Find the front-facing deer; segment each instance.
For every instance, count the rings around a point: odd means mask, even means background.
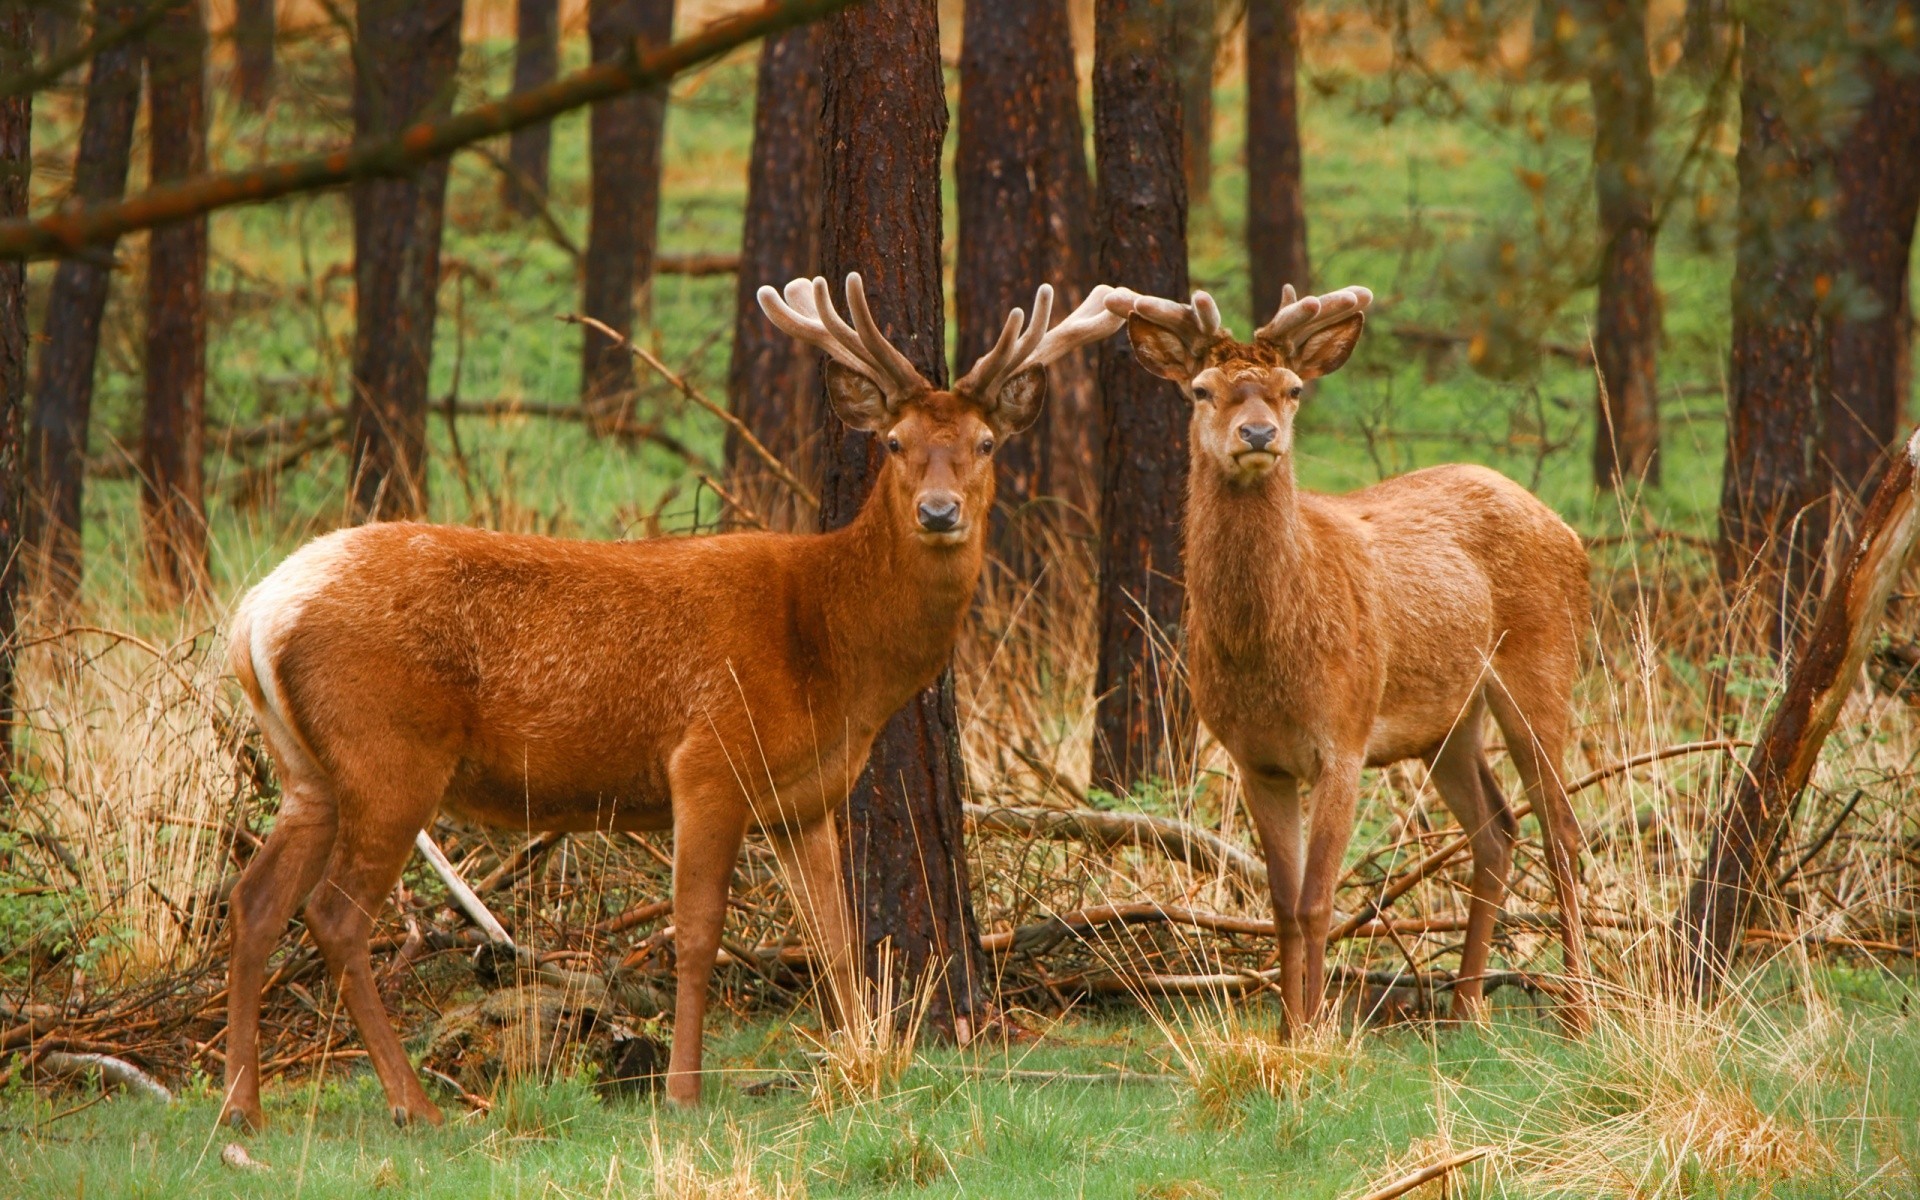
[[[1033,422],[1045,397],[1047,363],[1120,327],[1097,287],[1080,309],[1049,331],[1052,289],[1041,287],[1030,323],[1015,309],[1000,341],[952,390],[936,390],[876,328],[856,274],[846,281],[851,326],[834,311],[825,279],[760,289],[761,306],[784,331],[825,351],[828,395],[842,421],[883,436],[890,453],[853,523],[823,535],[740,534],[600,544],[399,522],[364,526],[321,537],[294,554],[240,602],[228,652],[279,773],[284,795],[274,831],[232,892],[225,1114],[236,1124],[260,1126],[258,1019],[265,961],[297,906],[337,981],[397,1120],[442,1120],[412,1070],[375,987],[368,934],[421,829],[442,811],[482,824],[522,830],[672,830],[677,1010],[666,1092],[681,1103],[700,1099],[701,1027],[735,861],[748,827],[769,833],[835,999],[857,984],[833,821],[883,724],[946,665],[975,590],[994,490],[993,446]]]
[[[1362,769],[1417,757],[1470,838],[1474,866],[1467,935],[1454,993],[1456,1016],[1482,1016],[1490,942],[1511,864],[1516,824],[1484,756],[1481,721],[1490,709],[1542,823],[1548,865],[1561,907],[1570,1024],[1583,1025],[1585,966],[1576,857],[1581,839],[1560,775],[1588,605],[1587,560],[1578,536],[1547,507],[1508,478],[1474,465],[1423,469],[1341,497],[1299,489],[1294,472],[1294,421],[1305,383],[1341,367],[1361,334],[1371,294],[1361,287],[1298,300],[1288,287],[1284,307],[1248,344],[1234,340],[1204,291],[1189,304],[1117,293],[1106,302],[1127,321],[1136,361],[1181,386],[1192,401],[1189,498],[1185,524],[1186,633],[1192,691],[1199,714],[1236,764],[1266,857],[1281,950],[1283,1007],[1290,1025],[1315,1019],[1321,1004],[1333,897],[1352,832]],[[1311,791],[1311,815],[1302,814],[1301,789]]]

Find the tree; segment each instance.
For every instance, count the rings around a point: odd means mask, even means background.
[[[1212,134],[1214,72],[1219,49],[1218,0],[1178,0],[1179,15],[1174,27],[1174,59],[1178,76],[1183,136],[1183,168],[1190,204],[1205,204],[1210,196],[1212,177]]]
[[[1099,626],[1094,782],[1122,790],[1181,765],[1192,744],[1193,718],[1175,667],[1182,603],[1181,524],[1188,474],[1188,405],[1177,387],[1138,368],[1118,337],[1102,347],[1098,375],[1105,434],[1101,501]],[[1168,55],[1175,9],[1152,0],[1099,0],[1096,9],[1094,80],[1100,279],[1163,298],[1185,298],[1188,292],[1185,195],[1177,76]]]
[[[25,263],[0,260],[0,782],[9,782],[13,765],[14,730],[18,722],[16,681],[18,608],[22,588],[23,526],[26,510],[25,427],[28,321]],[[0,97],[0,220],[26,214],[31,163],[31,93]],[[0,0],[0,75],[10,76],[30,66],[28,50],[34,43],[34,7],[26,0]]]
[[[1830,325],[1827,354],[1830,376],[1825,427],[1834,482],[1847,495],[1861,499],[1886,447],[1900,437],[1911,390],[1912,304],[1909,279],[1912,242],[1920,206],[1920,70],[1891,37],[1904,20],[1910,29],[1920,14],[1912,0],[1864,6],[1877,24],[1860,68],[1870,88],[1835,158],[1837,198],[1834,222],[1839,272],[1848,298]]]
[[[274,80],[276,21],[273,0],[235,0],[232,31],[234,46],[236,88],[243,103],[256,112],[264,110],[271,95]]]
[[[1290,283],[1303,293],[1310,291],[1310,282],[1296,81],[1299,53],[1299,0],[1248,0],[1246,20],[1247,98],[1246,148],[1248,171],[1247,237],[1254,320],[1265,321],[1280,309],[1282,287]]]
[[[1067,0],[970,0],[965,10],[956,165],[959,229],[955,275],[958,361],[972,362],[991,348],[1012,308],[1029,309],[1039,283],[1055,285],[1057,313],[1071,311],[1083,298],[1091,260],[1087,177]],[[1048,492],[1056,476],[1068,473],[1072,463],[1053,468],[1052,422],[1044,418],[1021,438],[1011,439],[996,453],[1000,509],[995,518],[995,547],[1002,562],[1021,561],[1020,530],[1007,516]],[[1084,359],[1075,354],[1080,379],[1087,375]],[[1054,375],[1071,379],[1072,368]]]
[[[1700,77],[1710,77],[1720,70],[1729,50],[1731,21],[1728,10],[1728,0],[1686,0],[1683,23],[1682,62],[1689,71]]]
[[[161,593],[174,597],[202,592],[207,571],[203,473],[206,326],[203,300],[207,267],[207,218],[203,216],[152,231],[147,276],[147,321],[145,355],[145,405],[140,459],[141,497],[148,574]],[[206,160],[205,23],[199,0],[187,0],[172,7],[148,37],[150,177],[157,184],[203,172]]]
[[[1642,479],[1655,485],[1660,481],[1657,360],[1661,331],[1661,301],[1654,277],[1654,239],[1652,135],[1655,121],[1655,97],[1646,39],[1646,0],[1578,0],[1577,8],[1592,37],[1585,58],[1595,116],[1594,171],[1601,246],[1594,348],[1597,371],[1594,471],[1596,485],[1605,488]]]
[[[809,25],[764,40],[759,62],[754,123],[740,264],[737,275],[736,318],[728,385],[730,408],[761,442],[804,481],[817,481],[814,444],[823,421],[813,353],[767,321],[754,297],[759,286],[813,275],[818,268],[821,98],[818,28]],[[730,479],[747,493],[755,510],[778,528],[797,528],[802,518],[795,497],[775,485],[758,486],[770,473],[731,428],[725,446]]]
[[[872,0],[828,20],[821,45],[823,181],[821,256],[824,274],[837,283],[850,270],[861,271],[879,328],[936,387],[946,381],[941,256],[941,147],[948,124],[939,53],[937,0]],[[981,966],[962,831],[963,776],[952,673],[950,669],[892,719],[880,734],[844,811],[849,884],[869,977],[874,977],[880,945],[890,944],[905,986],[931,976],[937,984],[928,1020],[966,1039],[984,1008]],[[883,451],[876,437],[829,420],[825,431],[821,526],[830,530],[850,522],[877,476]]]
[[[448,164],[441,158],[399,178],[362,180],[353,189],[356,315],[350,412],[352,493],[357,520],[400,519],[424,515],[426,502],[425,445],[429,379],[439,277],[439,258]],[[361,0],[358,16],[354,118],[357,137],[374,138],[450,111],[460,52],[462,0]]]
[[[517,27],[513,79],[513,91],[518,94],[549,83],[558,75],[559,55],[558,0],[519,0],[517,7]],[[503,203],[510,210],[523,215],[535,215],[548,190],[551,137],[551,124],[543,122],[518,129],[510,137],[508,159],[511,170],[503,182]]]
[[[30,534],[42,586],[64,600],[76,592],[82,572],[82,500],[97,348],[111,274],[110,252],[64,260],[56,271],[47,302],[44,343],[39,358],[30,439],[35,508],[31,511]],[[95,55],[90,65],[72,188],[73,202],[88,204],[115,199],[124,192],[140,88],[142,49],[139,39],[128,39]],[[96,11],[96,27],[110,27],[130,20],[138,6],[131,0],[102,0]]]
[[[655,89],[601,101],[590,112],[591,199],[582,310],[624,336],[632,334],[635,290],[651,281],[657,224],[661,143],[665,114],[665,89]],[[674,0],[590,0],[589,35],[593,60],[602,61],[623,53],[635,43],[660,46],[671,38]],[[630,355],[602,334],[584,329],[581,400],[600,419],[613,416],[635,390]]]

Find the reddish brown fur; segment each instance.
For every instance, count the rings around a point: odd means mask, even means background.
[[[1580,981],[1585,972],[1576,861],[1580,835],[1559,778],[1588,602],[1586,557],[1576,533],[1523,488],[1485,468],[1457,464],[1419,471],[1340,497],[1297,488],[1292,461],[1292,427],[1303,382],[1341,366],[1364,326],[1358,311],[1300,345],[1237,342],[1199,322],[1175,331],[1136,312],[1128,326],[1137,358],[1146,368],[1180,383],[1194,400],[1186,538],[1187,640],[1193,695],[1200,715],[1237,765],[1267,858],[1282,952],[1282,990],[1289,1023],[1315,1019],[1321,1005],[1332,898],[1351,836],[1362,768],[1418,757],[1471,837],[1476,871],[1455,1012],[1477,1017],[1495,917],[1504,897],[1516,826],[1484,757],[1480,723],[1490,709],[1546,829],[1549,862],[1565,920],[1565,967],[1572,984],[1571,1020],[1583,1021]],[[1255,453],[1243,428],[1263,437],[1271,429],[1270,453]],[[1312,791],[1311,813],[1302,813],[1302,788]]]
[[[1045,383],[1023,382],[1030,405],[1014,416],[930,389],[862,416],[847,373],[834,374],[838,410],[897,443],[854,524],[827,535],[746,534],[601,544],[414,524],[377,524],[335,533],[303,547],[240,604],[228,651],[282,778],[286,796],[272,836],[233,892],[226,1109],[235,1122],[259,1126],[257,1015],[265,959],[297,905],[336,976],[398,1120],[441,1120],[411,1069],[371,980],[367,940],[373,917],[394,885],[418,832],[440,809],[478,823],[525,830],[674,829],[678,1002],[668,1095],[683,1102],[700,1097],[700,1029],[733,866],[748,826],[770,830],[811,934],[840,989],[854,985],[833,821],[883,722],[946,664],[974,591],[994,488],[990,438],[1018,430],[1036,413]],[[930,535],[916,521],[916,506],[929,497],[960,499],[960,528]]]

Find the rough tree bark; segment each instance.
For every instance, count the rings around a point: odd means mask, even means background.
[[[804,26],[765,40],[761,52],[741,254],[737,276],[735,332],[728,378],[730,410],[804,482],[817,491],[819,472],[817,439],[823,422],[813,352],[771,325],[754,296],[762,283],[782,287],[789,280],[817,273],[820,225],[821,155],[818,137],[821,109],[818,26]],[[771,526],[797,530],[815,521],[730,428],[725,457],[733,485]]]
[[[852,269],[862,272],[879,327],[937,387],[946,381],[941,267],[941,146],[948,123],[939,54],[937,0],[873,0],[828,20],[822,33],[824,218],[820,246],[824,274],[837,283]],[[894,717],[882,731],[844,812],[849,882],[870,978],[882,944],[891,943],[898,977],[912,983],[930,975],[937,981],[928,1020],[964,1040],[976,1028],[986,1000],[963,841],[964,770],[960,760],[953,679],[950,670]],[[873,484],[883,453],[877,438],[829,420],[825,433],[821,525],[829,530],[849,522]]]
[[[444,158],[399,178],[360,181],[353,188],[356,309],[350,425],[352,430],[351,484],[356,520],[385,520],[418,517],[426,512],[426,418],[448,164]],[[358,47],[354,110],[357,137],[382,137],[414,121],[444,115],[451,107],[460,53],[462,0],[362,0],[358,9]]]
[[[664,89],[629,94],[594,105],[590,118],[591,197],[583,292],[583,312],[627,337],[632,334],[636,288],[646,288],[651,280],[656,239],[661,143],[667,102]],[[664,45],[671,39],[674,0],[590,0],[589,35],[594,61],[609,60],[637,41],[648,46]],[[634,390],[631,356],[600,333],[583,328],[582,401],[599,424],[615,416]]]
[[[34,492],[29,524],[38,584],[58,599],[70,599],[78,587],[82,571],[82,502],[96,353],[110,285],[110,246],[97,255],[63,261],[55,273],[46,308],[43,345],[40,351],[29,445]],[[89,66],[86,100],[73,175],[72,203],[83,205],[117,198],[124,192],[140,91],[142,48],[139,39],[130,39],[95,56]],[[102,0],[95,20],[104,28],[124,23],[139,9],[134,0]]]
[[[1283,286],[1290,283],[1303,293],[1311,291],[1302,177],[1302,164],[1296,81],[1299,53],[1299,0],[1248,0],[1246,20],[1247,100],[1246,148],[1248,168],[1247,236],[1254,320],[1265,321],[1278,311]]]
[[[1729,594],[1751,588],[1769,643],[1778,651],[1790,645],[1804,618],[1804,596],[1814,583],[1827,525],[1828,468],[1823,454],[1824,318],[1816,291],[1826,258],[1826,222],[1815,216],[1827,206],[1821,179],[1824,150],[1810,132],[1792,127],[1789,115],[1806,111],[1805,97],[1782,93],[1800,78],[1782,62],[1774,34],[1749,24],[1742,55],[1742,120],[1736,166],[1740,185],[1736,259],[1733,286],[1728,428],[1719,513],[1718,572]]]
[[[960,71],[959,127],[956,168],[959,215],[955,289],[957,316],[956,361],[967,365],[990,349],[1011,309],[1030,310],[1036,288],[1045,281],[1054,285],[1056,317],[1080,304],[1088,282],[1089,195],[1067,0],[970,0],[966,7]],[[1017,516],[1075,464],[1054,468],[1051,413],[996,451],[999,507],[994,520],[994,550],[1002,562],[1018,565],[1027,559],[1025,531]],[[1076,362],[1052,378],[1077,382],[1087,377],[1086,359],[1076,354]]]
[[[10,780],[14,759],[17,606],[22,590],[23,525],[26,513],[25,424],[28,322],[25,263],[0,260],[0,781]],[[31,94],[0,97],[0,220],[26,214],[31,163]],[[26,0],[0,0],[0,75],[10,75],[31,65],[28,50],[34,43],[35,8]],[[10,800],[11,787],[0,788],[0,804]]]
[[[1731,23],[1727,0],[1686,0],[1683,24],[1682,61],[1687,70],[1701,78],[1710,77],[1720,70],[1730,47]]]
[[[1182,610],[1181,525],[1188,474],[1188,406],[1179,389],[1134,365],[1124,339],[1117,335],[1101,349],[1099,376],[1104,435],[1094,781],[1100,786],[1123,791],[1148,778],[1179,772],[1191,750],[1194,719],[1175,668]],[[1183,298],[1188,294],[1185,194],[1177,78],[1167,52],[1176,9],[1157,0],[1098,0],[1094,74],[1100,279],[1156,296]]]
[[[1692,994],[1706,1000],[1716,989],[1746,926],[1753,901],[1769,876],[1785,824],[1859,675],[1877,629],[1877,623],[1920,534],[1916,465],[1920,460],[1920,433],[1915,433],[1883,478],[1862,521],[1857,541],[1832,582],[1818,616],[1749,759],[1716,823],[1709,849],[1698,870],[1678,922],[1679,941],[1687,949],[1682,972]]]
[[[1178,74],[1183,136],[1182,151],[1183,168],[1190,205],[1203,205],[1209,200],[1212,180],[1212,135],[1214,71],[1219,47],[1217,23],[1219,0],[1178,0],[1179,14],[1174,28],[1175,68]]]
[[[1656,117],[1654,83],[1648,56],[1646,0],[1580,0],[1576,8],[1594,38],[1586,59],[1595,120],[1594,169],[1601,249],[1594,342],[1597,371],[1594,475],[1597,486],[1660,482],[1657,361],[1661,330],[1661,301],[1654,277],[1655,236],[1652,137]]]
[[[207,264],[207,218],[203,216],[155,229],[150,236],[145,357],[145,403],[140,461],[141,499],[148,576],[158,593],[172,599],[204,592],[207,558],[203,473],[206,326],[203,302]],[[203,172],[206,163],[205,18],[199,0],[187,0],[169,10],[148,38],[150,179],[155,185]]]
[[[232,31],[234,45],[236,90],[243,104],[256,112],[264,110],[271,95],[274,82],[276,21],[274,0],[235,0]]]
[[[558,75],[559,57],[558,0],[518,0],[513,89],[517,94],[551,82]],[[512,170],[503,181],[502,203],[510,210],[524,216],[536,214],[548,190],[552,124],[543,122],[516,130],[510,138],[507,160]]]
[[[1834,222],[1840,273],[1854,291],[1852,301],[1836,315],[1829,331],[1830,390],[1827,394],[1826,432],[1835,485],[1846,495],[1863,498],[1872,473],[1900,430],[1911,391],[1912,318],[1909,263],[1920,201],[1920,70],[1894,44],[1895,53],[1868,53],[1860,66],[1871,88],[1835,158],[1837,197]],[[1920,5],[1907,1],[1876,6],[1873,11],[1892,28],[1920,19]]]

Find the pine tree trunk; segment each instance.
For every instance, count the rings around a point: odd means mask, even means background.
[[[941,148],[947,125],[935,0],[872,0],[827,21],[822,42],[824,190],[820,249],[824,273],[838,285],[848,271],[862,272],[875,317],[883,333],[938,387],[946,378],[941,265]],[[962,830],[964,771],[960,758],[953,680],[950,669],[892,719],[878,737],[845,811],[849,882],[871,979],[882,944],[889,944],[907,988],[930,975],[937,981],[928,1020],[965,1040],[984,1009],[983,977]],[[874,482],[883,454],[876,437],[829,421],[825,434],[821,526],[829,530],[850,522]]]
[[[443,159],[402,178],[364,180],[353,187],[356,311],[353,363],[351,482],[356,520],[414,519],[426,513],[426,422],[448,162]],[[356,138],[384,136],[415,121],[450,112],[460,55],[462,0],[361,0],[358,10],[359,62],[367,72],[356,79],[354,110]]]
[[[1249,0],[1246,19],[1247,89],[1246,147],[1248,168],[1247,236],[1254,320],[1264,323],[1280,308],[1282,287],[1291,282],[1302,294],[1311,290],[1302,176],[1302,162],[1296,80],[1299,55],[1299,0]]]
[[[1178,72],[1183,135],[1183,167],[1190,206],[1204,205],[1209,200],[1212,178],[1212,135],[1214,71],[1219,48],[1217,23],[1218,0],[1179,0],[1180,11],[1175,27],[1175,68]]]
[[[24,522],[26,513],[25,410],[28,363],[28,321],[25,262],[15,260],[0,261],[0,778],[9,778],[13,769],[17,703],[17,614],[23,579]],[[0,221],[27,216],[31,160],[31,94],[0,97]],[[35,10],[27,0],[0,0],[0,75],[12,75],[31,66],[29,49],[34,43]]]
[[[1030,310],[1037,287],[1045,281],[1054,285],[1056,320],[1084,299],[1086,279],[1087,182],[1067,0],[969,0],[960,69],[959,127],[956,166],[959,223],[955,285],[958,330],[956,361],[969,365],[992,347],[1011,309]],[[1002,562],[1019,565],[1028,559],[1028,532],[1018,518],[1061,472],[1053,465],[1052,422],[1046,418],[997,449],[998,508],[994,520],[994,548]],[[1072,369],[1054,369],[1053,381],[1072,377]],[[1085,379],[1085,360],[1073,364]]]
[[[763,283],[779,288],[792,279],[817,273],[820,228],[821,152],[819,144],[821,97],[818,26],[808,24],[765,40],[760,57],[741,256],[737,277],[735,336],[727,381],[731,411],[801,480],[818,489],[818,437],[823,420],[813,352],[776,328],[763,314],[754,295]],[[730,428],[725,448],[731,484],[771,526],[799,530],[816,521]]]
[[[56,271],[46,308],[44,343],[40,351],[30,442],[35,497],[29,521],[39,584],[55,597],[69,600],[78,588],[82,571],[82,503],[96,355],[110,285],[109,246],[93,254],[62,261]],[[125,189],[134,124],[139,102],[143,50],[138,39],[129,39],[96,55],[91,61],[72,191],[75,203],[88,204],[120,198]],[[102,0],[97,19],[104,28],[123,23],[140,10],[132,0]]]
[[[1182,606],[1181,530],[1188,475],[1188,405],[1177,387],[1138,368],[1120,338],[1102,345],[1099,374],[1104,436],[1094,782],[1119,791],[1154,777],[1172,777],[1184,772],[1193,743],[1194,716],[1176,676]],[[1182,299],[1188,295],[1185,195],[1177,77],[1167,52],[1175,9],[1156,0],[1099,0],[1097,5],[1094,86],[1101,280],[1151,295]]]
[[[1872,88],[1836,157],[1837,197],[1835,228],[1841,274],[1857,292],[1852,305],[1837,316],[1831,327],[1828,357],[1831,374],[1826,430],[1836,486],[1850,497],[1865,500],[1865,490],[1886,449],[1903,431],[1911,384],[1910,368],[1911,326],[1910,259],[1920,198],[1920,68],[1873,54],[1862,66]],[[1887,5],[1914,21],[1920,4]]]
[[[1602,244],[1594,338],[1597,371],[1594,476],[1599,487],[1660,482],[1657,359],[1661,330],[1661,302],[1654,276],[1655,241],[1651,141],[1656,113],[1654,87],[1646,44],[1646,0],[1586,0],[1583,13],[1596,36],[1588,75],[1595,115],[1595,187]]]
[[[1711,77],[1724,66],[1731,42],[1731,20],[1728,9],[1728,0],[1686,0],[1683,26],[1682,63],[1688,71],[1702,78]]]
[[[519,0],[517,8],[517,30],[512,90],[517,93],[540,87],[556,78],[559,62],[558,0]],[[522,215],[534,215],[548,192],[552,126],[544,122],[517,130],[510,136],[508,161],[511,171],[503,183],[503,203],[509,210]]]
[[[276,22],[274,0],[235,0],[232,31],[234,45],[236,89],[243,104],[256,112],[264,110],[271,96],[274,81]]]
[[[1797,87],[1797,75],[1777,62],[1772,33],[1749,25],[1742,56],[1742,123],[1736,167],[1739,180],[1738,239],[1733,287],[1728,432],[1720,507],[1719,576],[1729,595],[1751,589],[1769,641],[1777,651],[1791,644],[1805,617],[1805,597],[1813,587],[1827,529],[1829,477],[1824,456],[1823,407],[1817,399],[1828,386],[1822,350],[1825,333],[1817,285],[1829,253],[1827,224],[1810,215],[1828,207],[1821,185],[1823,151],[1811,132],[1792,128],[1788,115],[1804,109],[1781,89]]]
[[[583,292],[583,311],[626,337],[632,335],[636,289],[650,286],[656,242],[661,148],[666,100],[663,90],[627,94],[595,104],[590,117],[591,197]],[[674,0],[590,0],[589,33],[593,61],[605,61],[628,51],[636,43],[661,46],[671,39]],[[582,399],[598,428],[615,418],[630,400],[635,386],[631,357],[604,336],[586,328],[583,332]]]
[[[142,508],[148,575],[158,592],[170,599],[204,593],[207,559],[203,482],[205,355],[204,291],[207,266],[207,221],[205,216],[156,228],[151,235],[148,269],[144,423],[140,462]],[[205,54],[206,30],[199,0],[186,0],[168,12],[148,35],[150,180],[154,186],[204,172],[206,164]]]

